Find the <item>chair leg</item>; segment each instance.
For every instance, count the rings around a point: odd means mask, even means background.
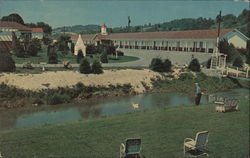
[[[185,149],[185,145],[183,145],[183,153],[185,158],[185,151],[186,153]]]

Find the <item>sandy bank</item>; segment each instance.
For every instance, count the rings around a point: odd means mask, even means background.
[[[158,73],[147,69],[141,70],[135,70],[128,69],[124,70],[105,70],[103,74],[98,75],[92,74],[81,74],[75,71],[67,71],[47,72],[39,74],[27,74],[5,73],[0,73],[0,82],[3,83],[14,86],[18,88],[27,89],[35,91],[43,89],[52,88],[71,86],[76,84],[81,81],[86,86],[90,85],[95,86],[104,86],[121,84],[121,85],[130,83],[134,89],[137,93],[141,93],[145,91],[145,89],[142,82],[148,84],[146,85],[152,88],[151,79],[156,79],[162,76]]]

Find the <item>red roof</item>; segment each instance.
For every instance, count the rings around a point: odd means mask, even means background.
[[[32,30],[32,32],[37,32],[35,33],[39,32],[37,33],[43,33],[43,28],[31,28]]]
[[[0,50],[4,51],[5,53],[5,51],[8,52],[11,50],[12,46],[12,42],[10,41],[0,41]]]
[[[113,40],[118,39],[216,39],[217,37],[217,29],[214,29],[210,30],[192,30],[178,31],[158,32],[147,32],[127,33],[114,33],[107,35],[102,35],[98,34],[98,38],[101,39],[109,39]],[[221,29],[220,33],[220,37],[222,37],[228,33],[234,30],[235,29]],[[89,34],[85,35],[82,35],[82,39],[84,40],[88,40],[92,39],[95,35],[96,34]],[[78,36],[72,36],[72,41],[77,40]]]
[[[216,39],[217,37],[217,29],[212,29],[214,30],[195,30],[177,31],[159,32],[148,32],[130,33],[120,33],[110,34],[109,37],[111,39]],[[220,36],[221,37],[230,32],[234,30],[235,29],[221,29]]]
[[[103,23],[101,27],[103,28],[106,28],[106,25],[104,24]]]
[[[4,21],[0,21],[0,27],[7,28],[11,28],[16,29],[20,31],[31,31],[31,29],[25,26],[15,22]]]

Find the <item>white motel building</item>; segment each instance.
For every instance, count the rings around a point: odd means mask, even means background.
[[[120,49],[133,49],[144,50],[167,51],[190,52],[194,52],[215,53],[217,46],[217,39],[218,33],[217,29],[207,30],[191,30],[179,31],[157,32],[148,32],[126,33],[114,33],[108,34],[106,25],[104,23],[101,27],[101,34],[91,34],[75,36],[72,36],[72,40],[75,44],[75,56],[80,48],[85,54],[86,45],[91,43],[96,45],[110,41],[111,41]],[[224,39],[231,43],[238,48],[246,48],[248,38],[237,29],[221,29],[220,32],[219,41]]]

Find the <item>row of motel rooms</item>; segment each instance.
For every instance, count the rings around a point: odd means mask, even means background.
[[[179,31],[157,32],[149,32],[127,33],[116,33],[108,34],[105,23],[101,28],[101,34],[92,34],[82,35],[77,38],[76,35],[72,37],[73,41],[81,40],[79,38],[86,44],[94,43],[95,44],[107,43],[111,41],[116,46],[120,49],[128,49],[149,50],[155,50],[174,51],[197,52],[201,52],[212,53],[216,51],[217,45],[217,41],[218,31],[217,29],[207,30],[195,30]],[[219,39],[222,40],[224,39],[231,43],[238,48],[246,48],[247,41],[249,38],[236,29],[221,29]]]

